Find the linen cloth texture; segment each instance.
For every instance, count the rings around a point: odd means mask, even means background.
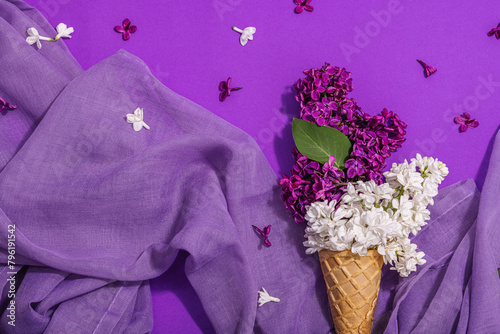
[[[26,43],[26,30],[33,26],[43,35],[50,36],[53,29],[38,12],[21,2],[1,0],[1,95],[19,107],[2,114],[0,188],[1,263],[6,263],[7,226],[16,224],[16,263],[18,267],[16,299],[16,327],[7,325],[7,267],[2,268],[2,329],[9,333],[143,333],[152,331],[151,297],[147,280],[159,276],[169,268],[180,250],[188,252],[184,270],[216,332],[224,333],[277,332],[328,331],[327,300],[322,291],[319,263],[302,252],[302,227],[294,225],[282,206],[277,178],[261,151],[250,136],[197,105],[172,92],[155,79],[142,61],[122,50],[84,73],[61,41],[44,43],[40,50]],[[125,118],[138,107],[144,108],[144,120],[152,129],[135,132]],[[280,304],[268,303],[257,312],[258,291],[262,287],[283,300]],[[263,226],[272,225],[273,247],[266,247],[251,225]]]

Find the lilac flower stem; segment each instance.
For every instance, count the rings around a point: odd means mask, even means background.
[[[231,28],[235,31],[241,33],[239,34],[243,33],[243,30],[240,29],[234,26]]]

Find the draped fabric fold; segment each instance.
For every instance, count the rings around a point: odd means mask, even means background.
[[[293,225],[282,204],[276,176],[257,145],[250,136],[199,106],[171,91],[155,79],[141,60],[122,50],[83,73],[60,41],[43,44],[40,50],[26,44],[26,30],[33,25],[43,33],[51,29],[36,11],[20,2],[2,0],[2,39],[2,58],[11,61],[0,65],[6,69],[16,68],[0,85],[0,94],[20,107],[1,115],[2,139],[7,143],[0,148],[4,163],[0,175],[0,230],[0,253],[5,264],[8,226],[15,224],[17,266],[25,265],[18,272],[16,327],[9,326],[5,308],[0,322],[7,332],[30,333],[90,332],[94,333],[151,332],[151,298],[147,281],[160,275],[169,268],[180,250],[188,252],[185,264],[186,276],[196,292],[216,332],[252,333],[255,325],[260,331],[322,331],[330,329],[329,319],[323,315],[325,297],[317,286],[318,265],[304,253],[301,245],[302,227]],[[135,132],[125,117],[139,107],[144,109],[144,120],[151,128]],[[262,287],[283,300],[278,304],[267,304],[257,312],[257,292]],[[251,225],[263,226],[272,226],[273,247],[266,247]],[[5,288],[1,300],[5,306],[8,301]]]
[[[393,272],[387,270],[383,272],[382,283],[376,310],[374,333],[494,333],[500,325],[497,315],[500,310],[499,255],[495,250],[499,246],[498,178],[500,174],[500,136],[496,134],[495,145],[483,191],[480,194],[472,180],[465,180],[441,190],[435,205],[431,209],[431,221],[413,240],[426,255],[427,263],[407,278],[400,278]]]
[[[42,34],[51,35],[54,30],[38,11],[17,0],[0,0],[0,96],[19,108],[0,112],[0,286],[2,290],[0,305],[2,333],[149,333],[153,329],[150,281],[169,269],[180,251],[186,252],[185,273],[216,333],[327,333],[332,327],[326,294],[317,256],[307,256],[302,245],[304,226],[296,225],[284,209],[276,176],[257,145],[250,136],[201,107],[171,91],[155,79],[141,60],[125,51],[120,51],[86,71],[82,70],[61,40],[44,44],[40,50],[25,41],[27,28],[34,27]],[[375,332],[459,332],[490,333],[499,326],[495,316],[500,310],[498,276],[498,198],[500,146],[496,143],[483,193],[479,194],[472,180],[467,180],[442,190],[431,210],[431,222],[414,240],[426,254],[427,264],[408,278],[399,278],[394,271],[385,270],[376,311]],[[16,270],[16,327],[9,325],[9,276]],[[137,108],[144,108],[144,121],[150,126],[136,132],[125,117]],[[8,267],[8,228],[15,224],[15,267]],[[258,290],[263,287],[282,301],[257,307]],[[251,226],[271,226],[271,247],[266,246]]]

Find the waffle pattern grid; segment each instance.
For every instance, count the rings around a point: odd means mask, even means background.
[[[319,252],[319,256],[328,294],[331,312],[337,334],[358,333],[371,333],[375,307],[378,295],[380,284],[381,270],[383,263],[382,256],[375,250],[369,250],[367,256],[360,256],[348,250],[337,252],[324,250]]]

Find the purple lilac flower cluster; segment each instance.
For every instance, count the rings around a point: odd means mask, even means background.
[[[399,148],[405,140],[406,124],[394,113],[385,109],[377,116],[371,116],[363,111],[353,98],[347,98],[347,94],[353,90],[351,73],[342,68],[327,63],[320,69],[310,69],[303,72],[307,77],[298,80],[295,86],[297,93],[296,98],[301,107],[300,118],[321,126],[328,126],[336,129],[347,135],[353,146],[352,152],[343,169],[338,169],[334,164],[335,158],[331,156],[329,161],[323,165],[300,154],[295,147],[292,152],[295,160],[290,177],[284,174],[280,182],[283,188],[282,196],[286,207],[293,215],[296,222],[300,223],[305,221],[304,217],[307,211],[305,207],[313,202],[323,200],[339,200],[343,193],[347,182],[355,182],[359,180],[374,180],[378,185],[383,182],[383,169],[386,165],[386,160],[392,152]]]

